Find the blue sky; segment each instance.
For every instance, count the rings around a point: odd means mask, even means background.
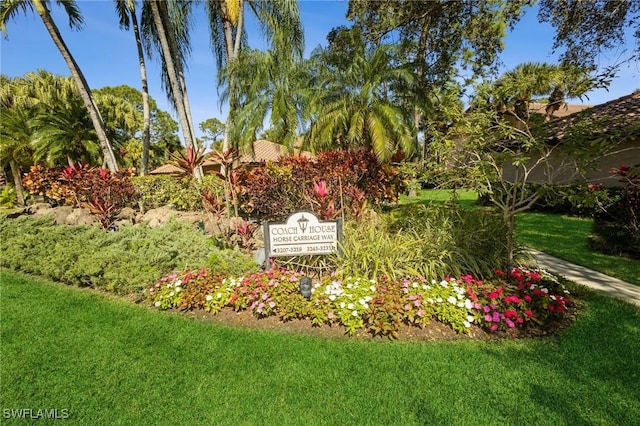
[[[85,19],[85,25],[83,31],[71,31],[67,24],[68,20],[61,9],[52,1],[52,12],[66,42],[92,88],[124,84],[140,88],[136,49],[132,33],[120,30],[112,0],[79,0],[77,3]],[[68,68],[50,38],[37,14],[31,12],[27,15],[19,15],[7,25],[9,38],[0,40],[0,69],[3,74],[13,77],[42,68],[61,75],[69,75]],[[226,110],[220,108],[216,85],[216,68],[209,44],[209,37],[206,21],[198,13],[192,33],[192,52],[187,73],[187,84],[194,122],[199,123],[209,117],[217,117],[224,121]],[[507,38],[505,49],[501,57],[505,69],[510,69],[520,63],[530,61],[555,63],[557,56],[551,53],[553,31],[551,27],[537,22],[535,10],[530,10]],[[306,56],[319,44],[326,45],[326,35],[334,27],[348,24],[345,18],[347,7],[347,0],[300,0],[300,10],[305,32]],[[636,63],[621,67],[619,75],[612,83],[608,91],[601,90],[588,94],[589,99],[571,101],[577,103],[598,104],[627,94],[640,87],[640,66]],[[170,110],[160,83],[160,70],[155,60],[150,60],[148,64],[150,94],[162,109]],[[599,62],[602,67],[615,64],[625,47],[620,48],[602,55]],[[255,47],[263,47],[259,34],[249,23],[250,43]],[[630,31],[628,31],[626,47],[633,48]]]

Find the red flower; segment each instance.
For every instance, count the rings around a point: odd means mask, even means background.
[[[494,291],[494,292],[489,293],[489,298],[492,299],[496,299],[500,296],[499,295],[498,293]]]
[[[99,177],[104,180],[108,178],[109,176],[109,170],[102,168],[100,168],[99,171]]]
[[[531,318],[532,317],[534,316],[533,312],[530,310],[525,310],[525,312],[524,312],[526,316]]]
[[[532,299],[533,298],[529,295],[525,295],[524,298],[525,301],[530,302]]]

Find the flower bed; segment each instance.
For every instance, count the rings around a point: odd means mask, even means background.
[[[550,331],[574,310],[574,305],[568,297],[568,292],[556,277],[544,271],[519,268],[506,273],[498,270],[492,279],[481,281],[467,274],[457,279],[449,277],[438,282],[416,277],[395,282],[384,280],[376,281],[355,277],[343,277],[329,276],[314,284],[311,296],[308,301],[299,292],[301,273],[283,269],[255,273],[244,277],[230,277],[212,273],[206,269],[167,275],[144,291],[156,308],[186,311],[201,310],[216,314],[225,309],[250,312],[255,318],[276,317],[283,321],[298,319],[308,320],[315,326],[340,325],[349,336],[363,329],[371,334],[397,338],[400,327],[408,325],[423,328],[433,320],[445,324],[460,334],[468,334],[474,324],[490,333],[505,333],[514,337],[525,334],[537,334],[541,331]]]

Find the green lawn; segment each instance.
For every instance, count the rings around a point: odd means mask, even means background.
[[[526,212],[518,215],[516,232],[518,241],[523,244],[576,264],[581,265],[636,285],[640,285],[640,261],[627,258],[607,255],[590,249],[588,245],[588,240],[593,223],[591,219],[566,216],[549,213],[532,213]],[[444,202],[451,198],[452,190],[425,190],[420,192],[419,196],[411,198],[404,196],[400,201],[404,204],[413,203]],[[460,204],[465,208],[472,208],[477,198],[477,193],[467,190],[457,190]]]
[[[640,308],[587,292],[588,306],[575,325],[556,338],[510,341],[421,343],[332,340],[267,331],[235,329],[154,310],[97,293],[3,272],[0,290],[1,333],[0,408],[6,410],[23,408],[68,410],[70,424],[95,425],[199,425],[372,425],[457,424],[461,425],[528,424],[588,424],[615,425],[640,423],[640,361],[634,354],[640,353]],[[7,421],[7,424],[35,424],[31,421]]]
[[[640,285],[640,261],[627,258],[607,255],[590,249],[588,243],[588,238],[591,232],[593,221],[590,219],[546,213],[523,213],[517,216],[517,238],[521,243],[552,255],[626,281],[633,284]]]

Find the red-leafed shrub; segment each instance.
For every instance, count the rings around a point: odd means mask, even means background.
[[[106,169],[100,168],[91,168],[86,165],[77,164],[63,168],[45,169],[39,166],[32,167],[30,172],[25,175],[23,182],[26,188],[31,194],[44,196],[46,201],[52,201],[56,204],[67,204],[86,208],[98,216],[103,227],[108,228],[112,225],[122,208],[132,206],[137,195],[130,178],[134,170],[120,170],[113,173]]]
[[[305,209],[313,211],[323,219],[332,219],[344,213],[348,217],[359,217],[362,213],[365,202],[375,205],[396,201],[399,193],[404,190],[405,184],[396,167],[378,162],[374,154],[366,150],[358,151],[333,151],[319,153],[314,161],[304,157],[290,156],[284,157],[277,162],[238,171],[237,182],[235,191],[238,195],[241,214],[255,219],[282,220],[296,210]]]

